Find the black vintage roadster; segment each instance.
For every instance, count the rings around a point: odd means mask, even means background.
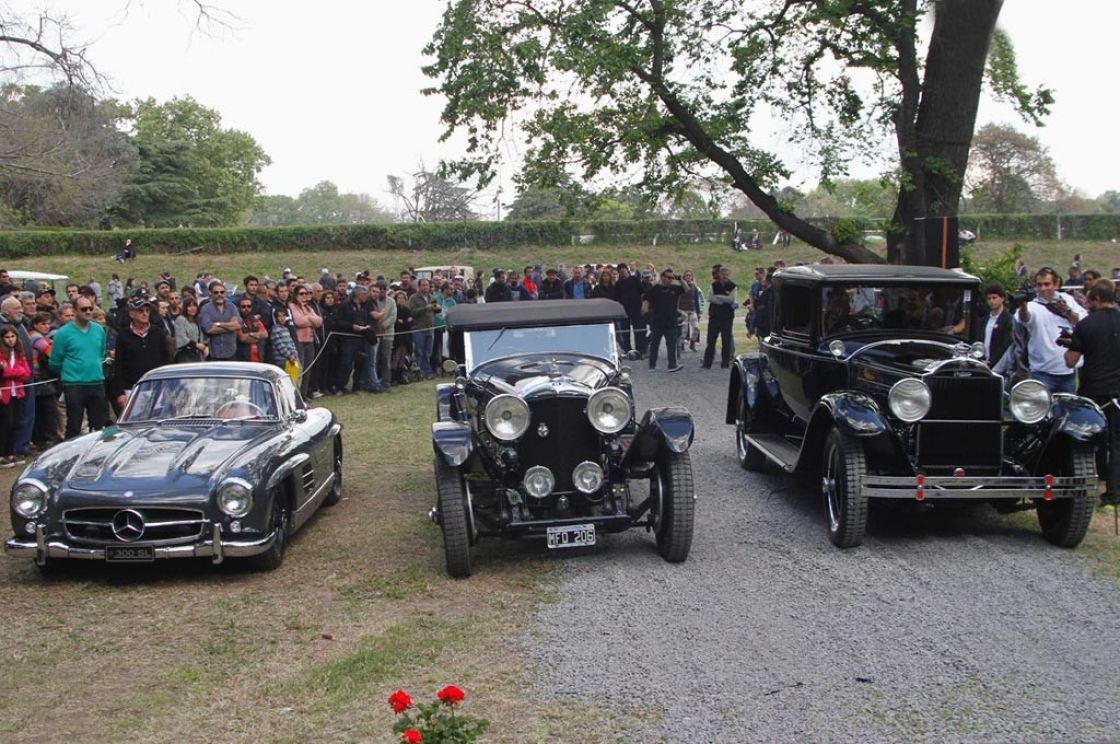
[[[542,539],[552,549],[594,545],[601,534],[642,526],[654,532],[658,551],[667,562],[685,561],[691,546],[695,497],[688,451],[694,433],[690,413],[680,408],[651,409],[637,422],[628,370],[620,366],[614,323],[627,317],[617,302],[596,299],[457,305],[447,313],[456,382],[437,386],[436,422],[432,425],[437,501],[429,516],[442,527],[448,573],[461,578],[472,573],[472,547],[481,536]]]
[[[342,486],[341,426],[327,408],[308,409],[287,374],[272,365],[233,362],[171,365],[148,372],[132,390],[117,425],[67,441],[47,451],[28,466],[14,484],[11,493],[11,519],[15,534],[4,544],[8,554],[32,557],[43,568],[67,559],[136,563],[168,558],[206,558],[217,564],[228,558],[245,558],[257,568],[274,569],[281,564],[287,537],[306,523],[319,505],[338,502]]]
[[[747,470],[760,470],[771,462],[788,472],[818,469],[832,543],[843,548],[859,545],[864,537],[870,499],[906,499],[919,502],[983,500],[1004,512],[1036,508],[1044,537],[1055,545],[1074,548],[1083,539],[1095,508],[1097,483],[1092,443],[1106,429],[1103,413],[1092,401],[1072,395],[1052,394],[1040,383],[1029,379],[1010,386],[983,363],[980,280],[958,271],[931,267],[853,266],[794,267],[773,276],[772,335],[760,340],[761,353],[740,356],[732,369],[725,421],[734,425],[739,462]]]

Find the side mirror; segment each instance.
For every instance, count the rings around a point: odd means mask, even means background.
[[[296,422],[305,422],[308,418],[308,414],[306,409],[296,409],[292,414],[291,419]]]
[[[458,369],[458,363],[453,359],[447,359],[443,361],[442,366],[443,371],[449,374],[455,374]]]

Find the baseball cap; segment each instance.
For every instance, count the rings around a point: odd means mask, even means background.
[[[53,296],[56,294],[54,289],[48,286],[43,286],[36,292],[36,298],[44,295],[49,294]]]
[[[150,305],[150,299],[146,293],[142,295],[134,296],[128,303],[128,308],[131,310],[138,310]]]
[[[160,278],[156,281],[154,285],[157,288],[162,285],[166,285],[166,286],[170,287],[170,282],[165,279]]]
[[[648,277],[652,277],[653,275],[651,271],[647,269],[646,270],[642,270],[641,274],[643,278]]]

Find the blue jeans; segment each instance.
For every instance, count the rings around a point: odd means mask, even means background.
[[[355,367],[355,363],[360,355],[362,343],[360,339],[352,338],[343,338],[339,348],[338,367],[336,381],[336,389],[345,391]],[[354,381],[352,389],[357,391],[360,387],[361,380],[360,375]]]
[[[364,365],[360,381],[360,387],[364,390],[381,390],[381,384],[377,371],[378,343],[366,345],[366,352]]]
[[[1052,393],[1067,393],[1074,394],[1076,391],[1076,373],[1059,375],[1035,370],[1031,370],[1029,374],[1029,378],[1042,383]]]
[[[431,329],[414,332],[413,336],[414,352],[422,373],[425,378],[431,377],[434,374],[431,366],[431,358],[433,346],[433,333]]]

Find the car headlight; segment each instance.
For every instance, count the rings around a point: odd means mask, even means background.
[[[604,434],[613,434],[617,433],[627,426],[631,419],[632,410],[629,398],[623,390],[616,388],[604,388],[591,395],[588,401],[587,410],[589,421],[595,429]]]
[[[1034,424],[1044,419],[1049,411],[1051,403],[1051,396],[1047,388],[1040,382],[1028,379],[1020,382],[1011,389],[1009,403],[1010,411],[1016,420],[1025,424]]]
[[[519,395],[503,394],[494,397],[487,405],[485,409],[485,420],[486,426],[491,435],[503,441],[511,441],[519,438],[527,431],[530,421],[530,413],[528,405]]]
[[[920,380],[913,378],[906,378],[894,384],[889,392],[888,398],[889,406],[893,414],[902,421],[909,423],[915,422],[923,418],[929,412],[931,405],[931,392],[927,385]]]
[[[576,488],[581,492],[587,494],[592,494],[599,490],[603,484],[604,476],[602,468],[596,463],[591,461],[584,461],[575,467],[573,471],[573,482]]]
[[[48,492],[45,486],[37,482],[31,481],[24,481],[17,484],[12,492],[11,503],[13,510],[22,517],[30,519],[38,516],[44,512],[47,504]]]
[[[246,482],[239,479],[230,479],[221,485],[218,491],[218,505],[223,512],[232,517],[241,518],[248,514],[252,507],[253,503],[252,487]]]
[[[544,498],[550,494],[555,486],[555,479],[553,474],[547,467],[541,466],[533,466],[526,471],[523,480],[523,486],[526,492],[531,496],[538,499]]]

